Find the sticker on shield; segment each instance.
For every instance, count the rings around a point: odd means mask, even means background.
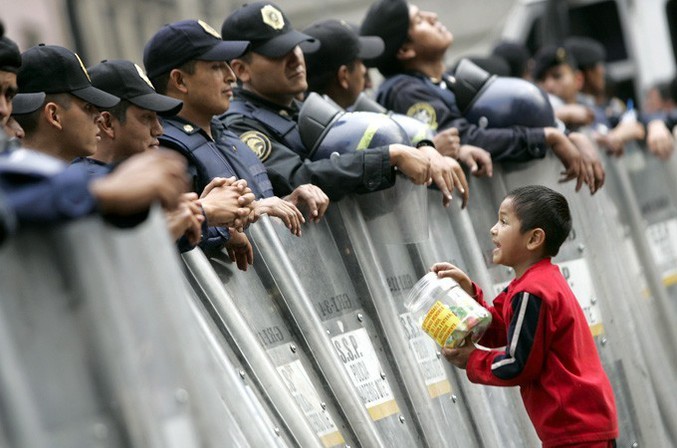
[[[331,338],[337,355],[343,363],[352,382],[373,420],[377,421],[399,412],[398,406],[391,388],[386,378],[366,329],[360,328]]]
[[[335,423],[327,411],[322,406],[322,400],[313,385],[300,360],[294,360],[292,362],[278,366],[277,369],[285,383],[292,396],[306,417],[309,423],[322,442],[325,447],[329,447],[339,445],[345,442]]]

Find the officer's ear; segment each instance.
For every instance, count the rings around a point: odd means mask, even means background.
[[[107,111],[102,111],[99,120],[96,122],[101,131],[107,135],[112,140],[115,136],[115,131],[113,125],[113,121],[114,119],[111,113]]]
[[[170,87],[182,93],[187,94],[188,90],[186,84],[185,74],[179,69],[174,68],[170,71],[168,83],[168,91]]]
[[[349,77],[350,73],[350,69],[345,65],[341,65],[337,72],[336,77],[338,84],[342,89],[347,90],[350,86]]]
[[[251,79],[251,75],[249,71],[248,66],[243,60],[239,59],[234,59],[229,62],[230,66],[234,73],[237,78],[243,83],[248,83]]]
[[[585,79],[583,72],[579,70],[574,69],[574,73],[575,83],[577,91],[581,91],[583,87]]]
[[[43,107],[42,111],[42,115],[45,119],[49,125],[59,130],[63,129],[62,117],[61,112],[61,107],[56,103],[51,101],[46,103]]]
[[[412,59],[416,56],[416,52],[413,47],[413,43],[409,42],[405,42],[398,50],[396,54],[396,58],[400,61],[406,61]]]

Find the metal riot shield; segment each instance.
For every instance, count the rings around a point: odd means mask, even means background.
[[[621,218],[634,245],[643,269],[642,274],[647,280],[650,296],[646,298],[651,315],[648,319],[656,324],[662,340],[668,342],[667,348],[672,351],[673,370],[677,370],[677,296],[677,179],[677,166],[674,160],[662,161],[647,153],[646,149],[635,143],[625,144],[625,155],[619,159],[607,159],[607,189],[611,198],[617,205]]]
[[[285,430],[299,446],[342,446],[349,437],[349,432],[321,378],[316,371],[312,361],[287,318],[279,301],[279,295],[256,274],[261,269],[265,270],[260,254],[255,254],[255,269],[247,272],[238,271],[225,254],[211,254],[208,260],[199,250],[184,255],[184,259],[193,279],[194,287],[222,334],[242,361],[241,375],[250,379],[257,391],[267,399]]]
[[[116,355],[103,357],[101,361],[102,382],[112,396],[117,397],[116,406],[128,432],[131,446],[166,447],[218,446],[224,443],[234,446],[250,446],[233,415],[234,409],[225,405],[216,392],[223,380],[199,331],[199,326],[189,306],[189,290],[183,278],[175,245],[169,240],[163,214],[157,209],[145,223],[129,230],[114,230],[102,225],[99,231],[78,231],[71,225],[72,241],[77,241],[81,248],[69,251],[71,245],[63,245],[69,256],[67,262],[79,276],[74,281],[82,295],[89,298],[90,322],[96,322],[93,342],[100,353]]]
[[[94,218],[53,229],[21,232],[3,251],[0,278],[3,294],[0,317],[3,321],[2,362],[0,385],[5,432],[11,446],[100,447],[134,446],[143,447],[178,447],[217,446],[225,441],[231,446],[249,445],[209,388],[214,376],[205,359],[205,354],[195,336],[195,325],[185,310],[181,292],[183,285],[174,247],[169,240],[163,219],[154,213],[149,221],[132,230],[113,229]],[[194,367],[205,375],[199,379],[190,373]]]
[[[533,184],[546,185],[564,194],[569,201],[573,220],[573,227],[570,237],[562,246],[554,262],[559,265],[585,312],[603,364],[613,386],[617,404],[620,430],[619,443],[628,446],[634,443],[651,446],[667,444],[668,437],[658,404],[658,389],[647,378],[651,377],[651,371],[663,368],[660,364],[653,366],[639,345],[645,333],[639,326],[632,308],[640,293],[635,284],[630,283],[630,276],[622,262],[626,257],[618,235],[617,216],[604,190],[591,197],[586,193],[574,193],[572,184],[557,184],[560,162],[550,154],[546,159],[522,164],[505,164],[500,171],[495,170],[494,177],[489,185],[472,189],[470,194],[477,193],[470,205],[474,223],[483,227],[485,237],[480,241],[487,256],[493,247],[489,238],[488,230],[495,221],[481,218],[487,214],[475,207],[477,203],[493,204],[495,214],[501,201],[509,190],[518,186]],[[505,268],[493,267],[495,291],[500,291],[505,285]]]
[[[360,444],[367,446],[388,446],[398,443],[414,446],[420,445],[420,435],[404,403],[404,394],[383,349],[382,337],[362,296],[356,293],[337,246],[326,222],[304,226],[304,236],[298,240],[283,226],[269,225],[256,233],[252,228],[253,239],[262,256],[269,272],[300,332],[340,405]]]

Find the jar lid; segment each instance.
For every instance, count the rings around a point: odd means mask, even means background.
[[[418,281],[411,289],[404,302],[404,306],[409,312],[414,313],[424,307],[427,301],[421,299],[426,295],[428,290],[434,288],[438,288],[446,292],[458,284],[452,278],[439,278],[435,272],[429,272]]]

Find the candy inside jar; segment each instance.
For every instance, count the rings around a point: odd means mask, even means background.
[[[478,341],[491,323],[491,314],[468,295],[457,282],[450,278],[438,278],[435,273],[428,273],[416,283],[410,292],[405,302],[406,307],[423,330],[435,340],[440,346],[454,348],[459,346],[470,333],[474,342]]]

